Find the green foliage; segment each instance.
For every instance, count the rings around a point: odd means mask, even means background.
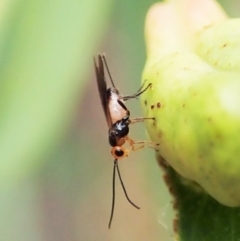
[[[3,21],[0,53],[0,77],[1,81],[0,96],[0,151],[1,155],[0,164],[0,185],[8,185],[31,173],[41,162],[41,155],[53,147],[62,133],[78,97],[81,93],[81,87],[84,83],[84,74],[92,58],[89,54],[96,43],[95,37],[100,35],[100,31],[107,19],[110,1],[80,1],[76,0],[64,1],[44,1],[19,0],[9,4],[8,13]]]

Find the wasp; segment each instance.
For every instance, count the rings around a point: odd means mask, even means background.
[[[94,64],[96,75],[97,84],[101,102],[109,130],[108,133],[108,138],[110,146],[112,147],[111,152],[114,158],[113,176],[112,191],[113,192],[112,199],[112,205],[110,218],[108,226],[110,230],[114,212],[115,200],[115,174],[117,170],[117,172],[119,179],[125,195],[130,204],[134,206],[135,208],[140,209],[137,205],[132,202],[128,196],[126,189],[123,183],[117,161],[128,156],[130,151],[131,150],[135,151],[147,146],[151,147],[157,150],[156,146],[159,144],[145,141],[140,141],[136,142],[128,136],[129,132],[129,125],[138,122],[142,122],[146,120],[154,120],[154,118],[145,118],[141,117],[135,118],[130,118],[130,112],[125,105],[124,102],[125,101],[136,98],[153,85],[150,82],[144,89],[144,83],[140,88],[135,94],[126,96],[122,96],[119,91],[116,87],[114,83],[108,67],[105,55],[99,54],[96,62],[94,57]],[[104,69],[106,68],[109,78],[111,82],[112,86],[108,88],[107,87]],[[124,146],[127,141],[130,146],[130,150],[126,148]]]

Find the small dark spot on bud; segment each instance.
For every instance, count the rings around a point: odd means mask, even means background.
[[[223,48],[227,46],[227,44],[225,44],[224,43]]]
[[[174,197],[175,195],[174,188],[171,186],[169,186],[168,189],[171,195],[172,194]]]
[[[146,101],[145,99],[144,104],[147,105],[147,100]]]
[[[212,122],[212,120],[210,116],[209,118],[207,118],[208,123],[209,122]]]
[[[178,233],[179,229],[179,221],[176,217],[173,221],[173,229],[175,233]]]
[[[211,147],[215,145],[214,144],[211,140],[209,143],[209,147],[210,145]]]
[[[157,103],[157,108],[161,108],[162,106],[160,102]]]
[[[164,133],[160,130],[157,134],[159,138],[162,138],[163,134]]]
[[[182,104],[183,109],[185,106],[185,104]]]
[[[216,138],[218,139],[222,139],[223,137],[221,133],[219,132],[220,133],[216,133]]]
[[[173,208],[174,210],[178,210],[179,208],[179,203],[175,201],[173,204]]]
[[[153,103],[151,106],[151,109],[154,109],[155,105]]]

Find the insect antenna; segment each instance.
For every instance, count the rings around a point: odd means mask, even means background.
[[[130,204],[132,204],[135,208],[140,209],[140,207],[139,207],[132,202],[128,196],[127,192],[122,180],[119,169],[118,164],[116,161],[116,166],[118,174],[121,184],[122,187],[126,197]]]
[[[112,203],[111,212],[108,228],[110,229],[113,217],[114,212],[115,200],[115,172],[117,164],[117,159],[115,159],[114,162],[113,172],[113,176],[112,191]]]
[[[119,178],[120,181],[126,197],[130,204],[132,204],[135,208],[140,209],[140,207],[139,207],[132,202],[128,196],[126,189],[124,185],[121,177],[117,159],[114,160],[113,176],[112,195],[113,193],[112,198],[112,205],[110,218],[108,228],[110,229],[113,217],[115,204],[115,173],[117,168],[117,171]]]
[[[109,76],[111,82],[113,87],[116,88],[111,75],[110,72],[110,70],[109,70],[105,56],[106,55],[101,55],[101,57],[104,63]]]

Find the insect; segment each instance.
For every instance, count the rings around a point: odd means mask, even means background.
[[[144,83],[136,93],[132,95],[126,96],[122,96],[117,88],[116,88],[109,70],[105,56],[102,54],[98,54],[98,62],[94,59],[94,64],[96,75],[98,89],[103,109],[109,129],[108,133],[109,143],[112,148],[111,153],[114,158],[113,176],[112,191],[113,192],[112,199],[112,205],[110,218],[108,228],[110,229],[113,217],[114,212],[115,200],[115,177],[116,169],[122,187],[125,195],[130,204],[134,206],[135,208],[140,209],[140,208],[132,202],[128,196],[126,189],[123,183],[117,161],[128,156],[130,150],[124,148],[124,144],[128,142],[130,146],[130,149],[134,151],[142,148],[148,146],[156,149],[157,144],[150,142],[144,141],[140,141],[136,142],[128,137],[129,129],[129,125],[138,122],[142,122],[145,120],[154,120],[154,118],[130,118],[130,112],[125,105],[124,102],[130,99],[136,98],[144,92],[151,87],[151,83],[144,88]],[[104,70],[105,65],[112,87],[107,88],[106,80]]]

